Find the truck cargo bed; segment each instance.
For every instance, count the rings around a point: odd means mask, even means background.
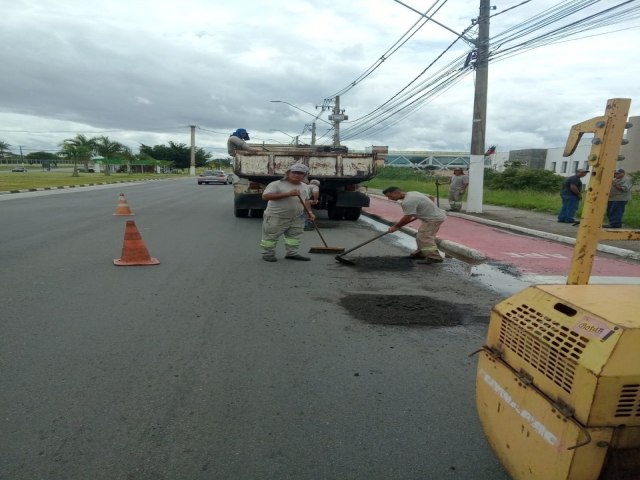
[[[359,183],[375,177],[375,155],[368,153],[350,153],[341,151],[333,152],[326,152],[308,148],[285,149],[262,151],[238,151],[234,164],[234,173],[239,177],[262,183],[267,183],[283,177],[288,167],[296,163],[302,163],[309,167],[309,177],[313,178],[330,180],[339,183]]]

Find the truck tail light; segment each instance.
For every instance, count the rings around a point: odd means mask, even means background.
[[[355,184],[349,184],[345,186],[345,191],[356,191],[357,187],[357,185]]]

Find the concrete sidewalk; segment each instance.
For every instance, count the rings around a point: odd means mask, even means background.
[[[448,216],[455,217],[512,231],[527,235],[570,245],[574,245],[579,226],[562,223],[558,223],[556,215],[493,205],[483,205],[483,213],[466,213],[463,206],[462,212],[447,212]],[[640,241],[602,241],[598,247],[598,251],[631,260],[640,261]],[[365,209],[365,214],[381,219],[387,223],[394,222],[398,218],[384,218],[390,215],[384,213],[376,212]],[[478,252],[470,248],[466,255],[472,259],[478,258]],[[377,199],[386,199],[381,193],[369,190],[369,194]],[[449,205],[447,199],[439,199],[440,208],[447,209]]]

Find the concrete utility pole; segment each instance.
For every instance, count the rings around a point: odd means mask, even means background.
[[[490,18],[489,13],[491,9],[489,0],[480,0],[478,23],[479,28],[476,46],[476,60],[475,65],[476,75],[471,143],[470,150],[469,183],[467,203],[467,212],[474,213],[482,213],[483,203],[484,163],[488,80],[488,65]]]
[[[344,111],[340,109],[340,97],[336,96],[332,115],[329,115],[329,120],[333,122],[334,133],[333,138],[333,147],[340,147],[340,121],[348,120],[348,116],[344,115]]]
[[[196,126],[195,125],[191,125],[190,127],[191,131],[191,141],[190,164],[190,175],[194,177],[196,173],[195,168],[196,164],[195,163],[195,130]]]
[[[316,143],[316,123],[314,120],[311,125],[311,145],[315,145]]]

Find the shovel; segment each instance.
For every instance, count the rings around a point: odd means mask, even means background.
[[[312,221],[314,228],[320,237],[325,247],[314,247],[310,248],[309,253],[339,253],[344,252],[345,249],[341,247],[329,247],[326,242],[317,225],[315,220]],[[297,195],[305,211],[309,216],[310,212],[307,207],[300,195]]]

